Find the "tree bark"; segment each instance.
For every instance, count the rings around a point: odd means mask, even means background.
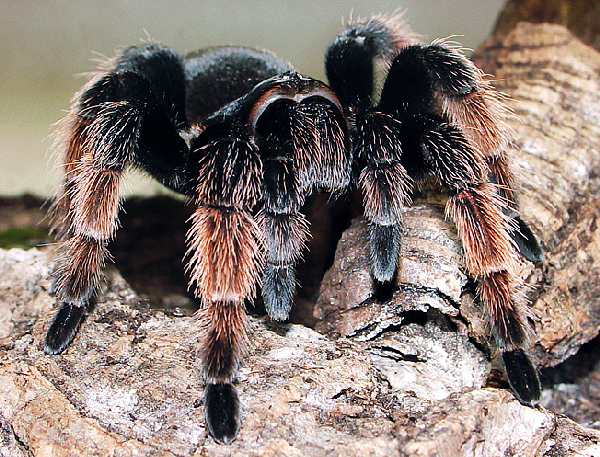
[[[15,249],[0,252],[0,415],[2,456],[136,455],[215,456],[322,456],[335,455],[378,456],[556,456],[600,455],[600,433],[541,407],[534,409],[521,405],[503,385],[494,364],[495,351],[463,265],[461,248],[453,225],[443,218],[444,197],[428,192],[406,211],[405,234],[397,285],[389,301],[374,300],[365,246],[365,221],[358,218],[340,240],[333,267],[326,274],[315,311],[318,332],[299,325],[271,323],[264,319],[251,318],[251,346],[237,380],[243,407],[243,425],[237,440],[230,446],[217,445],[207,436],[204,423],[194,317],[149,308],[113,268],[107,270],[107,281],[76,339],[63,355],[49,357],[41,352],[43,337],[55,306],[48,277],[51,270],[48,252]],[[597,227],[600,153],[600,55],[558,26],[521,24],[501,41],[492,39],[477,51],[476,60],[486,71],[497,75],[499,88],[513,97],[507,101],[516,115],[508,120],[516,135],[512,152],[522,163],[521,213],[544,245],[547,257],[539,265],[521,262],[520,274],[530,286],[528,296],[536,316],[536,338],[529,352],[539,367],[557,364],[595,336],[600,325],[599,291],[600,233]]]
[[[544,23],[563,25],[582,41],[600,51],[600,1],[596,0],[508,0],[499,15],[494,28],[493,36],[504,37],[513,30],[519,22]]]

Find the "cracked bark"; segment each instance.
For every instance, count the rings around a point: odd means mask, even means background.
[[[133,455],[218,456],[222,455],[307,456],[343,455],[564,456],[600,454],[600,433],[543,408],[524,408],[506,388],[482,388],[483,384],[503,386],[494,364],[494,351],[464,268],[454,226],[443,218],[443,196],[425,192],[406,213],[404,242],[396,289],[388,301],[374,300],[365,247],[365,222],[358,218],[340,241],[334,264],[325,277],[315,311],[319,333],[300,325],[271,323],[255,317],[251,321],[251,348],[238,377],[244,420],[239,437],[231,446],[217,446],[207,436],[203,421],[202,390],[197,364],[194,317],[155,310],[137,295],[114,269],[110,269],[97,303],[71,347],[61,356],[45,356],[40,347],[56,302],[49,294],[49,258],[47,252],[14,250],[0,252],[0,426],[2,456]],[[531,287],[528,294],[536,315],[536,340],[529,351],[539,367],[558,364],[595,336],[600,323],[599,289],[600,233],[597,227],[600,153],[600,56],[559,26],[521,24],[501,41],[492,39],[477,51],[478,64],[498,77],[498,87],[512,97],[509,103],[516,116],[509,121],[516,134],[513,152],[523,162],[521,212],[546,249],[546,259],[538,266],[522,261],[520,274]]]

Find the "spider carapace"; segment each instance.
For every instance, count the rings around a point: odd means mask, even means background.
[[[194,208],[187,237],[189,282],[200,301],[202,364],[206,384],[204,405],[207,429],[217,442],[230,443],[240,428],[240,405],[233,382],[247,342],[244,300],[252,300],[259,284],[268,314],[275,319],[286,319],[293,301],[295,286],[295,265],[305,247],[309,223],[300,211],[307,195],[318,190],[342,194],[354,181],[363,192],[364,214],[368,221],[373,282],[385,284],[394,279],[401,240],[402,207],[409,204],[412,190],[422,180],[435,177],[448,194],[447,213],[455,221],[464,249],[467,270],[477,279],[479,297],[486,310],[513,390],[522,403],[534,404],[541,393],[536,371],[523,350],[529,329],[527,309],[512,269],[518,250],[533,262],[542,259],[540,247],[516,210],[515,182],[505,151],[509,137],[501,119],[502,103],[479,69],[458,50],[439,41],[422,47],[397,14],[350,22],[328,47],[325,60],[329,85],[300,74],[268,52],[241,47],[211,47],[183,57],[167,47],[150,43],[126,49],[104,66],[76,96],[58,131],[64,181],[50,209],[56,235],[61,241],[57,251],[54,290],[61,304],[46,334],[45,352],[60,354],[75,336],[90,300],[94,295],[108,254],[106,246],[118,227],[119,185],[128,166],[140,168],[171,189],[186,195]]]

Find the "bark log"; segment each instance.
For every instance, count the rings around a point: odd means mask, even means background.
[[[422,196],[407,212],[401,264],[397,286],[389,301],[374,300],[365,247],[365,222],[358,218],[340,241],[334,265],[325,277],[317,307],[318,329],[334,339],[300,325],[276,324],[255,317],[251,321],[251,348],[238,377],[244,420],[240,435],[230,447],[213,444],[204,427],[201,382],[197,365],[196,324],[194,317],[151,309],[112,268],[107,271],[107,282],[74,343],[61,356],[46,356],[41,350],[43,336],[55,305],[48,278],[51,268],[47,251],[0,250],[0,420],[2,456],[136,455],[217,456],[324,456],[328,455],[401,456],[569,456],[600,455],[600,434],[541,407],[534,409],[522,406],[506,388],[482,388],[493,365],[494,349],[487,336],[484,320],[471,294],[454,226],[443,218],[443,198],[434,193]],[[498,87],[510,95],[516,144],[511,152],[523,162],[521,212],[544,245],[547,258],[537,266],[522,261],[520,274],[531,287],[528,294],[536,314],[536,340],[530,351],[537,366],[550,366],[563,360],[596,335],[600,324],[599,292],[600,232],[597,227],[600,148],[600,56],[559,26],[521,24],[501,42],[490,40],[478,52],[478,63],[498,77]]]

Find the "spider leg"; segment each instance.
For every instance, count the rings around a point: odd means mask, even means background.
[[[433,89],[437,91],[442,101],[442,111],[452,124],[458,126],[473,147],[487,163],[491,181],[497,183],[498,194],[509,203],[504,208],[505,213],[514,220],[511,235],[522,255],[530,261],[537,262],[543,260],[543,252],[536,238],[519,215],[516,190],[518,186],[510,159],[506,151],[510,139],[509,130],[502,118],[508,110],[502,101],[501,95],[496,92],[481,70],[477,67],[457,49],[443,46],[443,42],[434,42],[432,45],[420,48],[422,58],[427,68]]]
[[[266,247],[266,259],[262,282],[262,293],[268,315],[277,320],[287,319],[296,286],[295,265],[303,251],[308,233],[308,222],[300,210],[307,195],[315,189],[337,192],[348,185],[350,178],[350,159],[345,121],[334,95],[323,85],[315,81],[293,76],[291,84],[301,86],[294,89],[294,93],[281,94],[265,108],[255,122],[254,133],[261,152],[265,169],[263,184],[263,206],[259,214],[259,219],[265,235]],[[300,95],[300,101],[295,100]]]
[[[301,190],[301,185],[295,172],[295,143],[293,134],[294,122],[297,117],[297,103],[288,99],[282,99],[271,103],[256,121],[255,130],[256,140],[261,151],[265,171],[262,186],[264,204],[258,216],[265,238],[265,263],[261,285],[262,294],[266,310],[270,317],[277,320],[283,320],[287,318],[292,305],[296,286],[295,265],[305,247],[308,230],[308,221],[299,211],[305,200],[306,192]]]
[[[328,47],[325,57],[325,68],[329,83],[345,108],[350,121],[354,139],[353,152],[359,185],[362,189],[364,214],[369,222],[369,245],[373,278],[380,284],[389,283],[395,274],[401,242],[402,206],[409,204],[413,183],[401,162],[402,150],[401,125],[392,115],[371,107],[375,98],[379,75],[384,74],[393,58],[400,49],[415,41],[415,37],[399,14],[389,16],[377,15],[366,21],[349,22]]]
[[[436,93],[441,86],[448,92],[468,92],[472,90],[473,78],[463,72],[461,61],[448,58],[447,50],[416,45],[406,47],[395,58],[390,68],[376,109],[394,116],[400,123],[403,152],[401,159],[409,175],[417,182],[432,174],[436,177],[449,194],[445,213],[454,220],[464,250],[467,270],[478,279],[478,293],[489,317],[493,334],[501,350],[509,382],[516,395],[523,403],[532,404],[539,400],[541,390],[537,373],[522,349],[531,331],[528,320],[529,313],[521,293],[521,285],[512,272],[516,259],[516,248],[512,236],[514,219],[511,215],[511,203],[499,190],[500,186],[489,181],[489,167],[486,154],[479,150],[473,140],[463,133],[460,127],[448,121],[437,102]],[[445,67],[445,74],[454,76],[440,82],[435,66]]]
[[[375,92],[378,88],[380,76],[386,73],[389,66],[394,57],[402,48],[417,41],[416,36],[402,18],[402,13],[397,13],[390,15],[375,15],[368,20],[349,21],[329,45],[325,55],[325,69],[330,86],[339,98],[342,105],[353,115],[358,109],[366,109],[373,105],[376,97]]]
[[[68,209],[70,238],[62,242],[58,250],[53,289],[63,304],[48,330],[45,345],[45,352],[53,354],[62,352],[74,336],[81,321],[83,312],[94,292],[107,256],[106,244],[116,230],[119,204],[118,189],[124,167],[127,163],[128,159],[110,164],[103,160],[102,154],[114,149],[115,145],[98,145],[105,140],[92,130],[107,128],[114,121],[114,128],[126,133],[117,139],[120,143],[117,147],[126,154],[131,145],[129,141],[137,121],[133,112],[114,116],[115,110],[101,110],[95,120],[89,126],[77,165],[68,175],[68,194],[63,191],[62,203],[64,206],[67,194],[70,205]],[[101,151],[106,146],[105,150],[95,155],[94,151]]]
[[[468,59],[456,50],[435,44],[427,47],[414,47],[409,51],[419,54],[427,69],[432,86],[442,97],[442,113],[459,129],[469,144],[469,148],[449,138],[446,146],[449,151],[463,151],[464,160],[460,161],[456,154],[438,160],[449,163],[474,163],[475,159],[486,161],[487,171],[480,166],[475,176],[485,173],[495,185],[486,184],[456,192],[463,186],[439,166],[436,174],[453,195],[449,199],[447,211],[454,219],[465,249],[469,271],[480,277],[478,291],[490,317],[493,331],[502,351],[502,357],[511,388],[523,403],[532,404],[540,398],[540,385],[536,371],[521,348],[525,343],[530,330],[527,321],[528,313],[522,297],[515,291],[521,287],[510,275],[510,259],[504,257],[512,251],[509,241],[513,242],[524,257],[533,262],[543,260],[543,252],[536,238],[520,216],[517,208],[516,181],[505,149],[509,140],[508,131],[500,116],[505,109],[489,82],[484,80],[482,72]],[[398,57],[407,59],[404,65],[416,60],[408,52]],[[436,139],[444,144],[438,137],[427,141],[433,150]],[[466,150],[473,151],[471,159],[467,157]],[[466,168],[461,166],[457,168],[463,175]],[[482,236],[478,243],[475,236],[478,232]],[[498,212],[498,207],[502,211],[505,221]],[[507,232],[512,240],[506,239]]]
[[[478,278],[477,290],[491,323],[492,332],[502,352],[502,357],[511,388],[522,403],[533,405],[539,400],[541,389],[537,373],[522,348],[527,342],[531,329],[528,321],[529,313],[520,290],[522,286],[512,273],[514,267],[516,251],[510,234],[512,220],[503,212],[506,202],[499,195],[495,185],[486,181],[486,164],[480,160],[460,131],[438,119],[423,119],[424,128],[421,139],[423,153],[433,172],[447,190],[449,195],[446,212],[454,221],[465,252],[466,266],[469,272]]]
[[[295,271],[295,266],[303,251],[308,234],[308,222],[305,217],[300,211],[300,207],[304,200],[304,196],[299,191],[290,161],[281,158],[265,159],[264,191],[265,203],[258,216],[265,238],[265,264],[262,277],[261,288],[266,310],[270,317],[277,320],[283,320],[287,318],[292,305],[296,286]]]
[[[402,206],[410,204],[413,183],[402,163],[402,142],[399,134],[402,129],[401,124],[391,116],[375,110],[370,110],[365,113],[361,113],[356,117],[357,140],[355,146],[355,154],[361,168],[359,181],[363,194],[364,215],[369,222],[369,241],[372,275],[380,283],[386,283],[392,280],[396,270],[401,242]]]
[[[244,301],[253,297],[263,261],[262,251],[263,239],[260,227],[250,212],[257,202],[259,196],[263,170],[257,148],[247,139],[226,138],[212,134],[212,129],[207,128],[192,145],[192,160],[197,163],[197,174],[194,180],[196,209],[191,218],[192,225],[187,235],[189,254],[188,272],[190,276],[190,283],[195,285],[197,296],[201,298],[201,307],[197,314],[202,330],[200,344],[204,375],[207,385],[205,391],[205,416],[208,430],[217,442],[226,443],[232,442],[240,428],[239,400],[232,382],[247,345],[247,320]]]
[[[66,177],[50,210],[56,232],[62,240],[57,252],[53,289],[62,303],[47,332],[44,349],[46,353],[55,354],[62,352],[74,337],[83,318],[85,308],[95,293],[103,267],[109,255],[106,245],[114,235],[118,226],[119,188],[126,167],[131,163],[145,168],[166,184],[178,188],[181,177],[180,170],[184,162],[185,144],[174,128],[180,123],[161,104],[167,97],[156,97],[155,93],[161,90],[159,82],[152,82],[139,65],[132,68],[123,68],[132,62],[131,52],[140,52],[138,47],[126,51],[125,56],[113,63],[113,69],[98,74],[79,93],[61,127],[61,162]],[[158,57],[176,66],[176,57],[167,51],[167,55]]]

